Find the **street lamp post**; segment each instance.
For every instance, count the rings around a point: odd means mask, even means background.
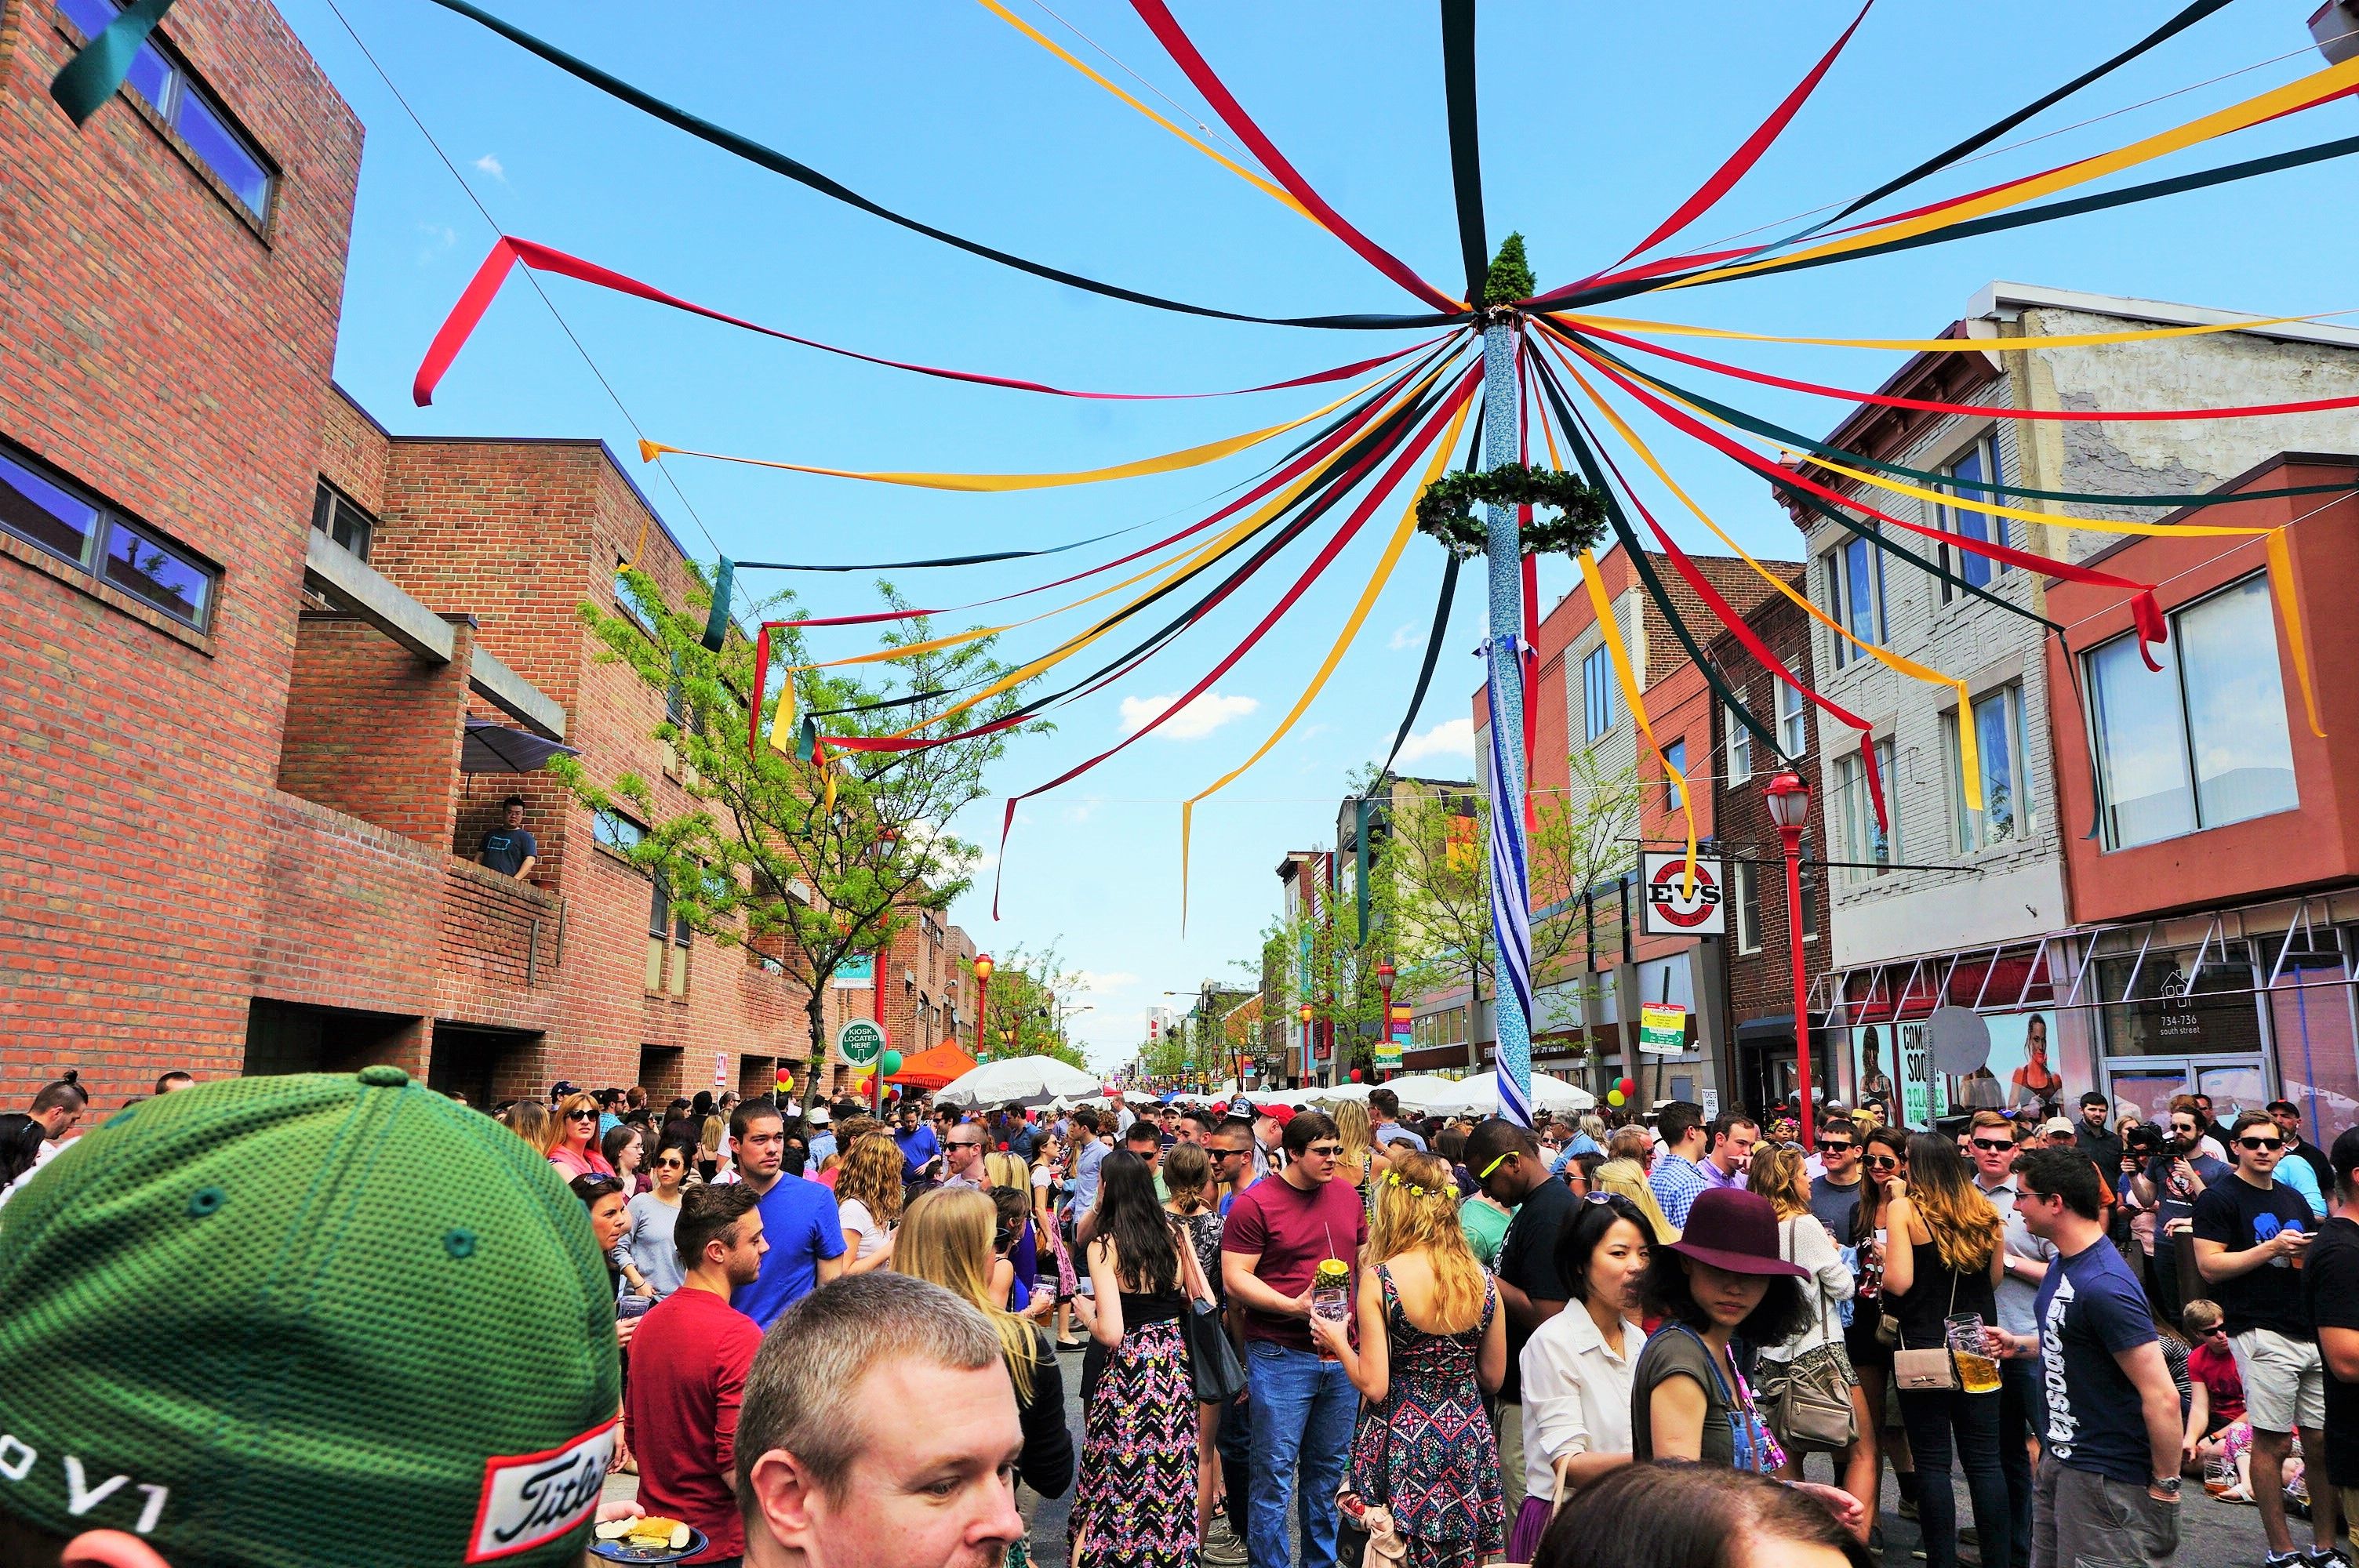
[[[1397,971],[1389,960],[1380,961],[1375,971],[1380,985],[1382,1004],[1377,1044],[1371,1057],[1371,1078],[1383,1071],[1378,1060],[1392,1040],[1392,1001]]]
[[[1799,842],[1807,822],[1811,794],[1807,784],[1791,771],[1779,773],[1764,786],[1768,809],[1781,837],[1787,876],[1788,939],[1798,1062],[1797,1065],[1802,1143],[1808,1149],[1814,1141],[1810,1049],[1808,1012],[1799,876]]]
[[[1299,1065],[1303,1070],[1299,1076],[1308,1076],[1312,1050],[1312,1026],[1316,1010],[1307,999],[1299,1007],[1298,1015],[1302,1027],[1301,1039],[1301,1059]]]
[[[987,1002],[989,983],[995,968],[995,960],[988,954],[977,954],[972,963],[972,969],[977,984],[976,1027],[977,1050],[988,1053],[990,1048],[987,1033]]]

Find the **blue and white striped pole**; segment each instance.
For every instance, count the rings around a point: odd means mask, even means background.
[[[1526,781],[1523,740],[1521,538],[1516,507],[1491,503],[1486,511],[1488,620],[1486,698],[1491,752],[1491,832],[1489,880],[1495,947],[1496,1078],[1502,1117],[1525,1126],[1533,1124],[1529,1021],[1532,1014],[1528,867],[1523,815]],[[1512,319],[1495,319],[1484,329],[1484,468],[1492,469],[1519,461],[1519,415],[1516,373],[1516,330]]]

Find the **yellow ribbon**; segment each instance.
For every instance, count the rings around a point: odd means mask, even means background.
[[[1635,678],[1610,602],[1591,552],[1583,548],[1577,558],[1596,620],[1605,634],[1603,640],[1626,706],[1664,773],[1675,783],[1685,824],[1686,844],[1681,898],[1692,898],[1694,894],[1698,835],[1692,806],[1692,795],[1682,773],[1671,764],[1653,732],[1642,693]]]
[[[805,473],[947,491],[998,492],[1077,485],[1179,470],[1212,462],[1310,423],[1344,406],[1381,380],[1380,375],[1311,413],[1281,424],[1165,454],[1094,470],[1059,473],[1004,474],[850,470],[685,449],[641,438],[639,448],[643,460],[652,461],[663,454],[680,455]]]
[[[2359,83],[2359,58],[2354,58],[2249,99],[2131,144],[1935,211],[1910,217],[1798,252],[1715,268],[1667,285],[1668,288],[1688,287],[1821,256],[1841,254],[1945,227],[2096,179],[2302,108]]]
[[[1973,721],[1970,692],[1965,681],[1931,669],[1884,647],[1859,639],[1789,582],[1755,558],[1712,520],[1671,477],[1657,457],[1598,391],[1560,351],[1560,362],[1624,440],[1666,487],[1705,527],[1777,591],[1841,639],[1899,674],[1931,684],[1945,686],[1956,692],[1961,708],[1957,728],[1962,792],[1967,809],[1983,810],[1984,801],[1980,776],[1978,740]]]
[[[1473,400],[1462,405],[1442,438],[1439,441],[1369,580],[1326,656],[1299,697],[1257,749],[1238,766],[1182,804],[1181,841],[1181,930],[1184,937],[1187,914],[1192,806],[1227,785],[1262,760],[1300,719],[1334,672],[1386,585],[1416,528],[1418,501],[1446,466],[1472,412]]]
[[[2345,314],[2340,311],[2312,315],[2244,319],[2233,321],[2190,326],[2092,333],[2045,335],[2017,339],[1852,339],[1763,334],[1652,320],[1567,313],[1559,314],[1554,319],[1574,325],[1634,334],[1690,337],[1795,345],[1810,345],[1913,352],[2008,351],[2035,347],[2086,347],[2183,338],[2322,319],[2325,316]]]
[[[1001,5],[998,0],[980,0],[984,5],[1046,49],[1138,113],[1313,223],[1320,221],[1281,187],[1234,161],[1144,104]]]

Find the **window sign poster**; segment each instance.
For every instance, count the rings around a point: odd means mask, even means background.
[[[1951,1082],[1951,1102],[1961,1109],[1999,1109],[2010,1111],[2065,1105],[2087,1085],[2069,1088],[2054,1059],[2049,1015],[2043,1012],[1984,1015],[1991,1039],[1991,1052],[1983,1068]]]
[[[1949,1081],[1933,1071],[1928,1030],[1922,1022],[1900,1023],[1894,1031],[1895,1047],[1900,1065],[1901,1119],[1912,1127],[1928,1127],[1950,1111]]]

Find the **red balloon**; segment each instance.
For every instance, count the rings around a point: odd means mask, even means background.
[[[1360,1082],[1362,1078],[1362,1069],[1354,1067],[1350,1069],[1349,1076],[1350,1081],[1356,1083]]]

